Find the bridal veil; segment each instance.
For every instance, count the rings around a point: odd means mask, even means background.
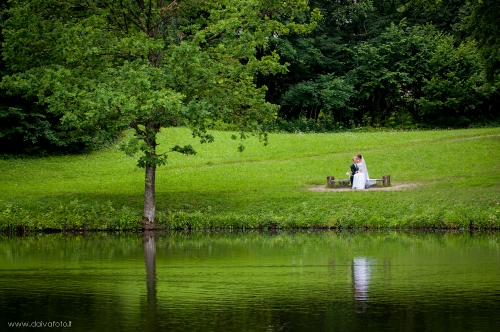
[[[377,183],[376,182],[376,181],[370,179],[364,156],[361,155],[361,159],[362,163],[363,171],[365,179],[365,188],[367,188]]]

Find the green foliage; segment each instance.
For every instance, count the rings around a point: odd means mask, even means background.
[[[104,7],[99,7],[99,2],[89,1],[83,6],[76,2],[68,1],[64,3],[48,0],[26,2],[14,1],[5,25],[4,57],[14,74],[3,78],[2,87],[34,97],[47,105],[52,112],[62,115],[62,123],[71,126],[99,128],[108,126],[120,130],[130,126],[136,130],[137,137],[147,145],[142,147],[147,163],[156,152],[155,138],[161,127],[175,125],[180,121],[193,126],[193,133],[205,139],[207,123],[218,121],[236,123],[245,131],[259,130],[258,121],[272,118],[277,108],[263,100],[265,89],[256,87],[253,78],[257,72],[268,73],[283,72],[286,67],[279,64],[277,54],[256,57],[256,49],[265,47],[272,33],[286,34],[292,31],[303,33],[312,30],[318,17],[317,11],[311,13],[310,24],[296,24],[293,19],[308,8],[305,1],[287,2],[286,6],[276,3],[245,2],[206,2],[188,1],[179,7],[174,4],[163,8],[159,2],[150,11],[135,3],[122,3],[106,2]],[[281,21],[273,20],[272,16],[281,17]]]
[[[486,64],[486,70],[490,79],[492,79],[500,74],[500,2],[493,0],[469,0],[468,3],[470,7],[470,16],[467,17],[467,27],[472,36],[478,44],[481,57],[483,58]]]
[[[300,133],[326,133],[337,132],[341,131],[346,130],[341,123],[335,123],[333,119],[320,113],[318,121],[311,119],[303,119],[297,120],[293,119],[286,121],[282,119],[278,119],[274,122],[270,124],[265,124],[267,130],[275,132]]]
[[[354,94],[354,86],[343,78],[337,78],[330,74],[325,75],[319,75],[315,81],[310,81],[298,83],[283,94],[281,102],[283,106],[295,107],[303,109],[314,109],[313,119],[318,119],[320,111],[329,115],[339,121],[345,121],[352,116],[353,110],[349,105],[350,100]]]
[[[26,209],[14,204],[7,204],[2,210],[0,216],[0,229],[4,230],[17,231],[56,230],[129,230],[141,228],[140,217],[140,213],[124,205],[120,209],[116,209],[114,205],[109,201],[91,204],[75,199],[69,202],[61,203],[41,209]]]
[[[356,87],[357,121],[372,126],[387,125],[394,113],[399,115],[412,112],[411,104],[416,95],[420,93],[421,80],[428,73],[427,64],[435,48],[437,35],[433,27],[408,27],[404,20],[398,25],[392,24],[378,37],[357,47],[354,52],[357,66],[349,74],[357,83]]]
[[[288,121],[327,118],[338,127],[374,126],[410,128],[417,126],[440,127],[478,125],[498,121],[500,97],[496,75],[498,52],[498,5],[496,1],[468,1],[464,0],[416,1],[390,0],[331,1],[319,0],[286,2],[218,1],[186,0],[165,5],[155,4],[146,12],[136,3],[97,2],[38,0],[29,2],[11,1],[12,8],[1,12],[0,21],[6,41],[0,66],[3,75],[8,75],[2,85],[13,96],[7,97],[2,91],[0,138],[10,150],[32,154],[36,151],[74,151],[105,146],[125,127],[139,128],[138,137],[149,147],[136,150],[146,154],[141,163],[157,160],[146,155],[170,152],[170,146],[156,152],[153,138],[161,127],[189,125],[202,141],[211,142],[209,129],[239,130],[260,132],[262,122],[273,121],[279,103],[279,117]],[[456,69],[461,79],[475,90],[471,98],[458,92],[470,89],[463,86],[453,93],[439,78],[446,60],[465,67]],[[434,54],[439,44],[450,52],[476,62],[472,71],[468,64]],[[482,70],[487,72],[490,85],[483,84]],[[6,1],[0,1],[0,8],[6,8]],[[442,86],[441,96],[433,95]],[[477,43],[465,40],[471,35]],[[318,10],[308,11],[308,5]]]
[[[178,145],[177,145],[173,147],[172,150],[173,151],[181,153],[188,155],[195,155],[196,153],[196,152],[191,145],[186,145],[182,147]]]
[[[93,128],[72,127],[60,123],[61,115],[50,112],[46,105],[37,102],[36,98],[25,96],[23,92],[9,93],[4,89],[0,89],[0,153],[16,155],[41,155],[67,153],[76,153],[104,147],[113,142],[118,134],[109,130],[100,130]],[[8,18],[7,11],[7,1],[0,1],[0,28],[4,28],[4,21]],[[7,68],[7,64],[4,59],[0,59],[0,76],[11,75],[13,72]],[[3,42],[4,37],[0,35],[0,41]]]
[[[330,1],[316,0],[311,2],[311,7],[318,7],[323,14],[323,19],[310,35],[293,34],[273,41],[273,47],[289,65],[289,73],[283,76],[261,78],[262,83],[270,87],[267,99],[282,105],[279,116],[286,120],[318,119],[319,115],[328,113],[334,122],[346,127],[364,126],[394,128],[433,127],[463,127],[498,122],[500,104],[498,94],[498,84],[492,79],[489,86],[484,85],[481,71],[493,69],[496,51],[492,50],[498,41],[495,24],[497,5],[461,0],[421,1]],[[427,82],[441,75],[439,66],[432,62],[439,45],[451,41],[449,51],[455,54],[464,53],[462,43],[468,45],[468,58],[476,57],[475,69],[471,71],[464,62],[460,64],[460,79],[477,84],[472,99],[464,95],[457,96],[456,110],[442,112],[423,100],[446,99],[449,91],[442,91],[442,97],[433,96]],[[477,44],[483,59],[488,58],[486,65],[477,57]],[[466,41],[471,33],[477,40],[476,44]],[[488,10],[492,10],[486,15],[478,14]],[[325,98],[325,93],[331,95],[335,98]],[[451,57],[445,61],[453,62]],[[474,112],[466,111],[474,108]]]
[[[495,90],[493,85],[488,84],[481,65],[481,61],[476,51],[475,44],[471,42],[465,42],[455,47],[452,37],[442,37],[434,53],[428,63],[430,75],[424,78],[421,97],[416,100],[419,116],[423,122],[453,127],[466,125],[488,116],[484,109],[481,105],[489,100]]]
[[[268,100],[282,105],[280,116],[285,119],[298,119],[304,117],[316,120],[320,112],[329,113],[339,121],[345,121],[350,116],[352,109],[346,106],[352,94],[352,83],[345,80],[344,76],[352,64],[351,45],[359,41],[358,34],[367,14],[373,10],[372,2],[363,0],[354,2],[350,1],[310,1],[311,8],[319,8],[323,16],[316,29],[309,35],[294,34],[271,40],[271,47],[278,52],[283,61],[289,63],[289,73],[272,77],[261,77],[260,81],[270,88],[267,96]]]

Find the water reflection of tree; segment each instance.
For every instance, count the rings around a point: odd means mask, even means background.
[[[156,253],[155,232],[151,231],[144,231],[142,238],[143,244],[146,269],[147,300],[147,324],[149,328],[148,331],[155,331],[157,324],[157,302],[156,279]]]

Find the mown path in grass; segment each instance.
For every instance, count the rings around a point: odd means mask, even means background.
[[[185,128],[171,128],[162,132],[159,149],[165,151],[172,146],[190,144],[199,152],[193,156],[170,153],[168,165],[157,169],[157,193],[158,225],[166,228],[343,227],[375,227],[418,228],[422,227],[461,228],[467,227],[500,228],[499,188],[500,128],[431,131],[366,133],[354,132],[327,134],[271,134],[269,145],[264,147],[257,139],[244,140],[245,150],[242,154],[237,151],[238,142],[230,138],[233,133],[215,132],[215,143],[200,145]],[[127,229],[140,227],[144,182],[143,170],[136,167],[136,159],[126,156],[116,147],[86,155],[0,161],[0,228],[14,228],[18,226],[31,229]],[[326,176],[346,177],[351,157],[360,152],[365,156],[372,177],[390,174],[394,186],[418,183],[403,190],[368,190],[364,192],[346,191],[341,195],[326,191],[313,191],[309,189],[326,184]]]

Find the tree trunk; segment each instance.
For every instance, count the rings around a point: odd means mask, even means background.
[[[142,228],[145,230],[155,229],[155,219],[156,215],[155,198],[155,180],[156,166],[151,164],[148,161],[146,164],[145,187],[144,202],[144,208],[143,217],[142,224],[143,222]]]

